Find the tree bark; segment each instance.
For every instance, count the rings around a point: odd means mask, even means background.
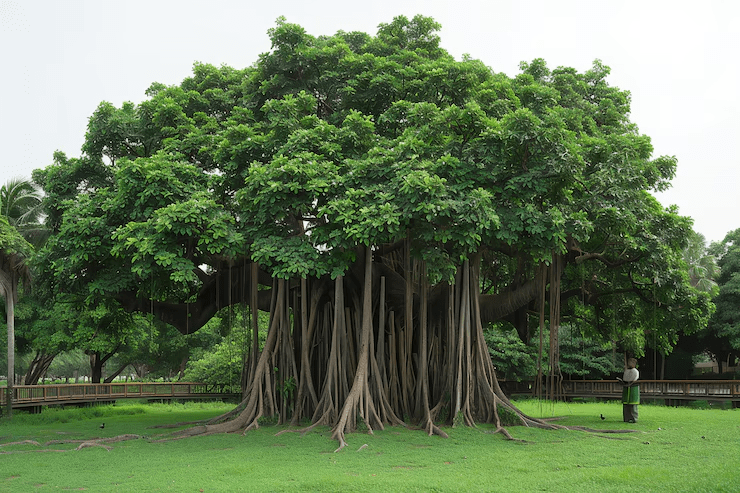
[[[91,383],[101,383],[103,369],[106,362],[118,351],[119,347],[116,347],[114,350],[106,354],[101,357],[101,353],[96,351],[88,352],[90,362],[91,374]]]
[[[331,436],[339,442],[338,452],[346,446],[345,433],[354,431],[356,427],[356,418],[358,414],[364,421],[371,434],[373,424],[383,430],[383,424],[379,419],[368,389],[368,375],[370,340],[372,329],[372,250],[368,245],[365,252],[365,270],[362,308],[361,343],[354,381],[343,407],[338,422],[333,429]]]
[[[14,311],[14,291],[11,286],[7,285],[9,283],[3,282],[1,286],[6,302],[7,345],[7,401],[7,411],[8,419],[12,419],[13,412],[15,365]]]
[[[56,354],[48,354],[42,351],[37,351],[27,370],[24,380],[24,385],[37,385],[40,378],[44,375],[55,358]]]

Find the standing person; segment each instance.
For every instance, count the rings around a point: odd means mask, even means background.
[[[623,385],[622,401],[623,405],[623,422],[636,423],[638,419],[639,389],[639,385],[636,383],[639,378],[639,372],[636,368],[637,360],[634,358],[628,358],[623,377],[618,379]]]

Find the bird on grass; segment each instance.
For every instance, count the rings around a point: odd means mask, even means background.
[[[105,423],[101,423],[103,424],[100,424],[99,428],[102,429],[106,428],[105,427]]]
[[[602,415],[604,414],[600,414],[600,418],[601,420],[605,420],[606,418]]]

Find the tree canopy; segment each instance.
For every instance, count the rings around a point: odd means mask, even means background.
[[[650,193],[668,188],[677,163],[674,157],[654,157],[650,141],[629,119],[630,93],[608,85],[609,69],[598,60],[584,73],[563,66],[551,70],[541,58],[522,64],[520,74],[511,78],[467,57],[457,61],[440,46],[439,25],[428,17],[399,17],[379,26],[376,36],[355,32],[316,37],[281,18],[268,33],[273,47],[246,70],[196,63],[192,75],[177,85],[151,84],[142,103],[100,104],[90,119],[80,158],[56,154],[54,164],[33,174],[43,187],[51,236],[38,264],[54,287],[92,308],[116,299],[125,310],[151,313],[186,334],[199,330],[220,308],[240,303],[253,306],[252,330],[257,331],[256,308],[272,314],[263,352],[253,351],[239,416],[212,429],[252,428],[265,412],[296,423],[305,417],[332,426],[341,449],[359,414],[370,429],[410,418],[434,433],[436,416],[498,422],[497,406],[510,407],[525,423],[549,427],[518,412],[500,391],[485,343],[483,325],[498,321],[513,324],[522,340],[527,340],[540,320],[570,317],[584,336],[620,344],[623,349],[639,355],[647,343],[669,349],[679,330],[696,331],[709,317],[709,297],[691,286],[683,256],[692,220],[662,207]]]

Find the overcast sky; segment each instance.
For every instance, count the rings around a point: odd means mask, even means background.
[[[711,241],[721,241],[727,232],[740,228],[740,155],[737,151],[740,135],[740,3],[733,0],[672,1],[482,0],[310,0],[229,1],[141,0],[0,0],[0,183],[15,177],[30,178],[32,170],[50,165],[55,149],[73,157],[79,156],[88,118],[102,100],[120,106],[123,101],[141,102],[152,81],[174,86],[190,74],[194,61],[241,68],[254,64],[259,54],[271,49],[266,32],[281,14],[313,35],[332,35],[339,30],[375,33],[378,24],[399,15],[426,14],[442,24],[441,43],[457,60],[466,52],[498,72],[516,75],[520,62],[544,57],[549,67],[570,66],[584,72],[597,57],[612,69],[609,84],[632,92],[632,119],[652,140],[656,155],[676,155],[679,168],[671,190],[658,196],[663,205],[678,204],[680,214],[694,218],[694,229]]]

